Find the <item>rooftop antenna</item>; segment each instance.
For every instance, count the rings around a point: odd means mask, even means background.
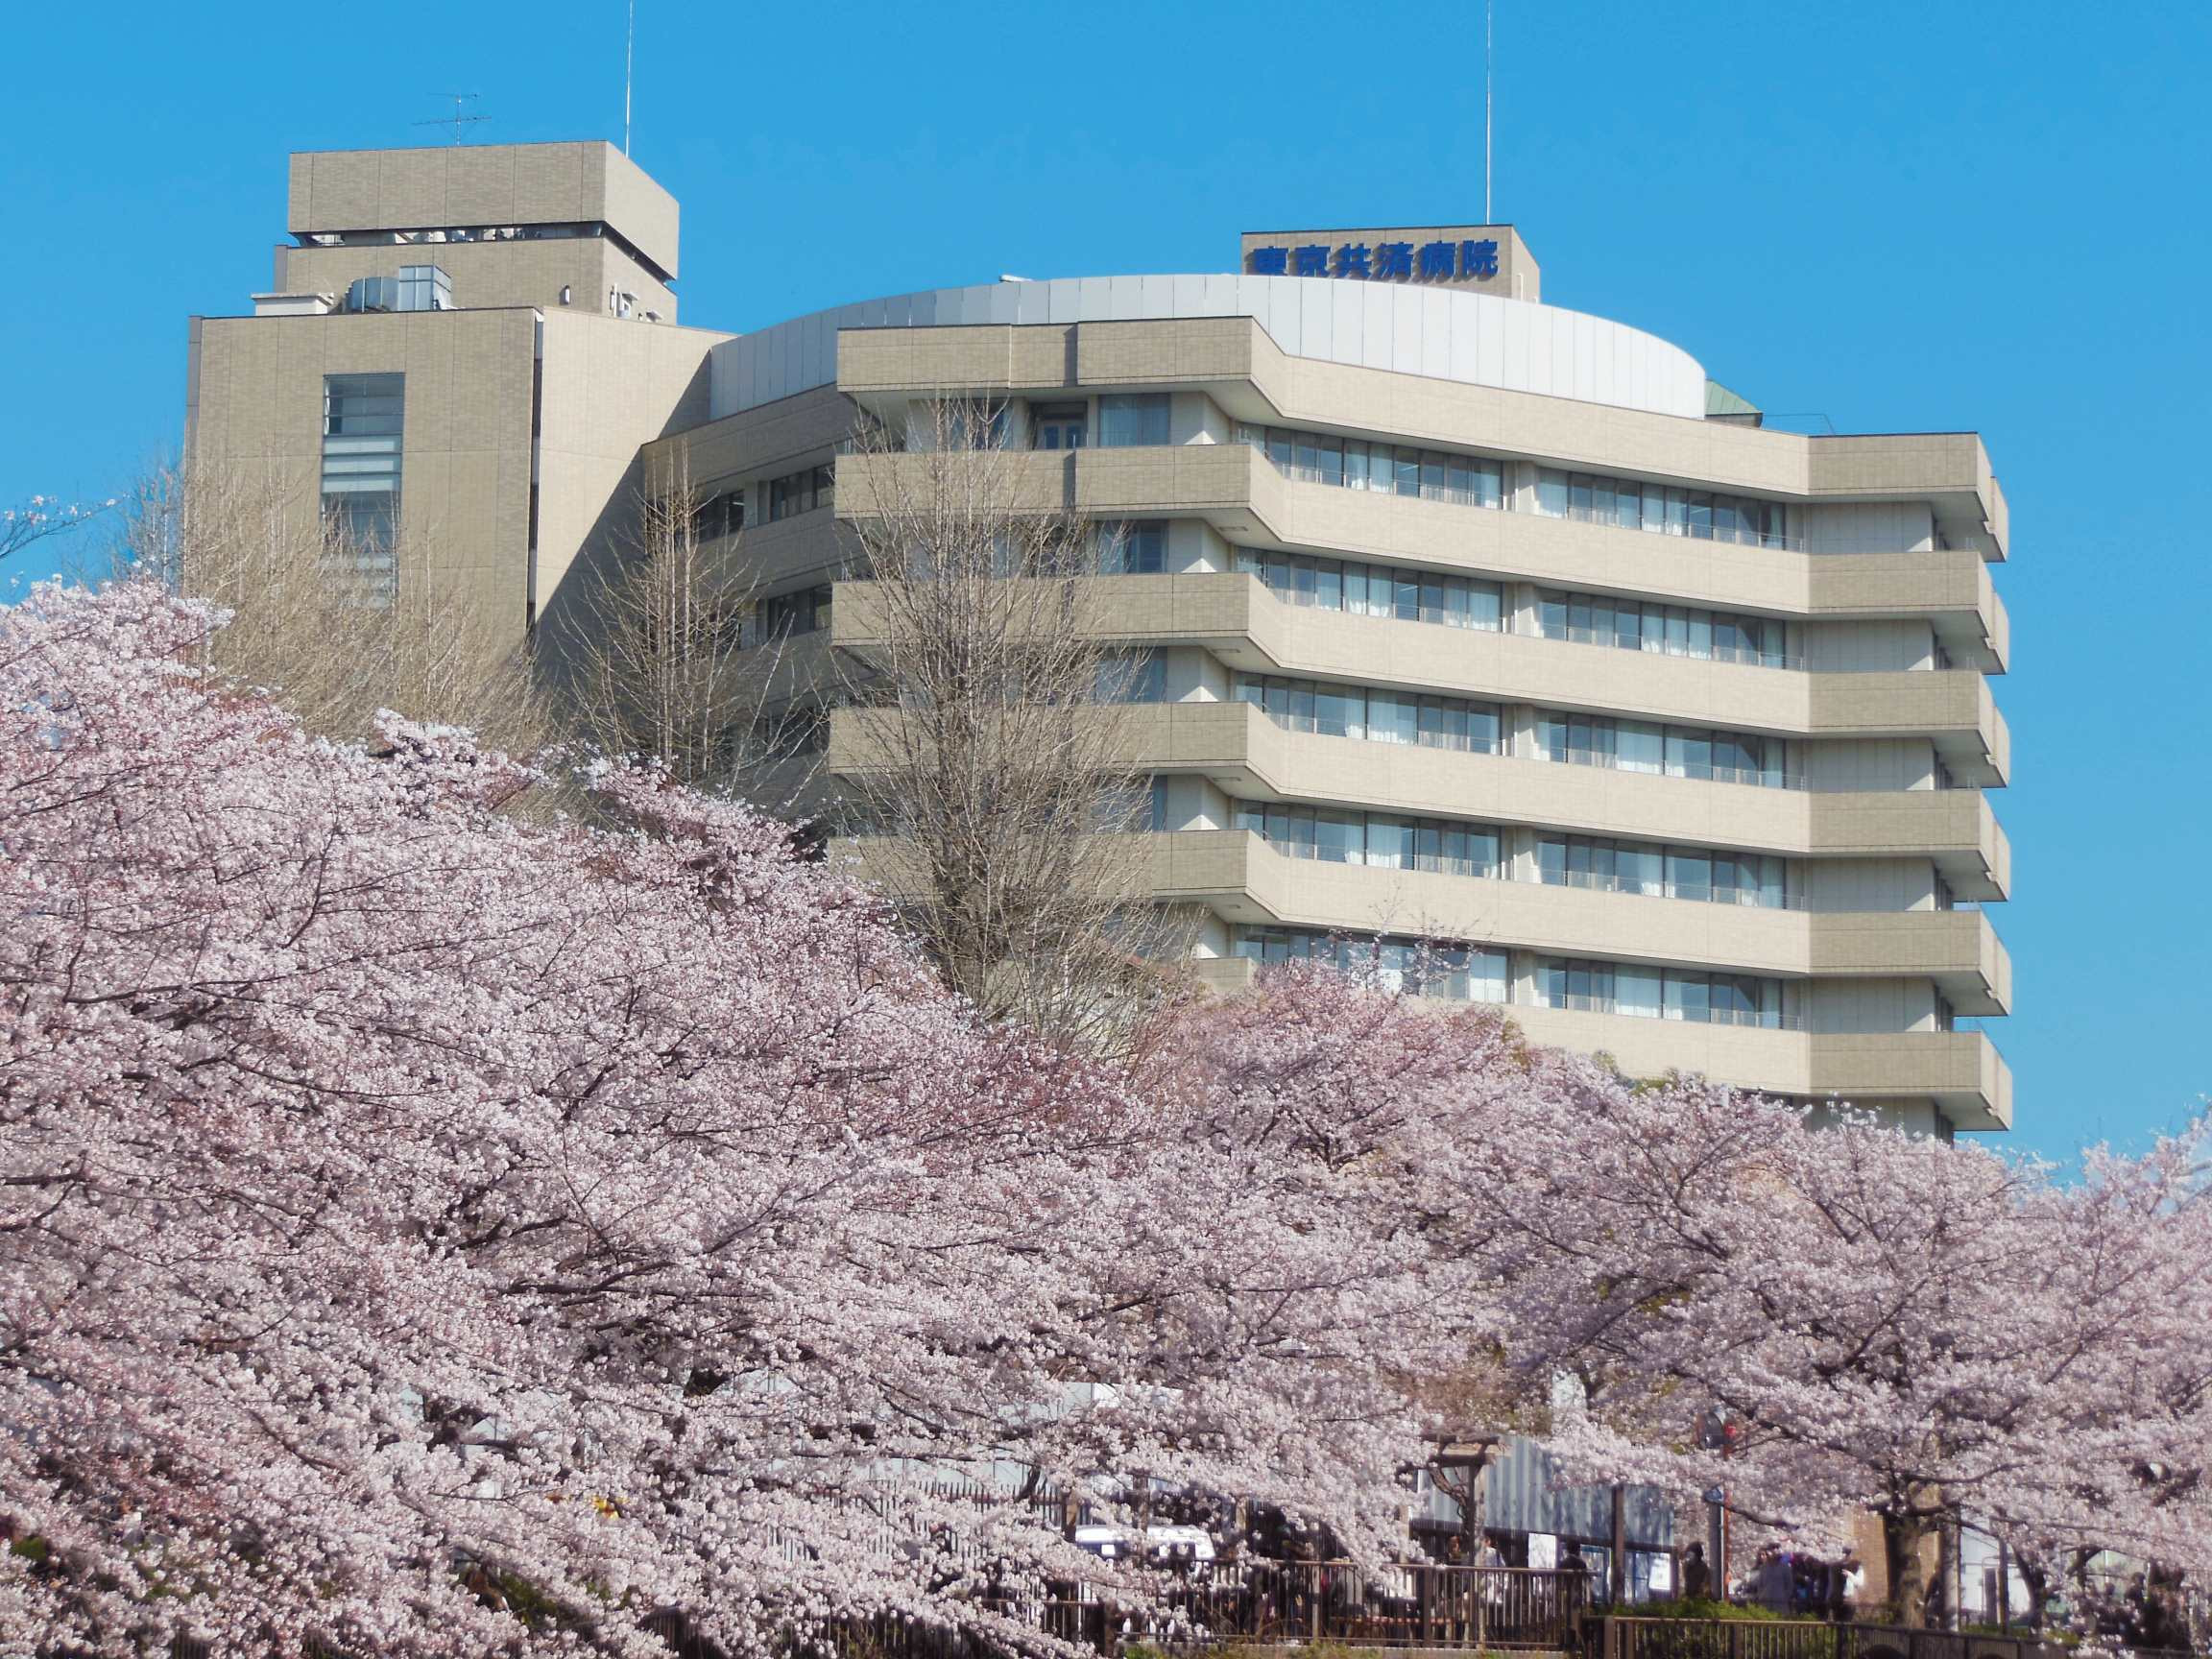
[[[627,158],[631,152],[632,115],[632,98],[634,60],[636,0],[629,0],[627,14],[625,71],[624,154]]]
[[[465,129],[468,125],[484,122],[492,119],[487,115],[463,113],[465,103],[480,98],[478,93],[470,92],[433,95],[452,100],[455,107],[452,116],[414,122],[414,126],[452,127],[453,132],[452,141],[456,146],[464,142]]]
[[[1484,225],[1493,224],[1492,184],[1494,78],[1493,21],[1494,0],[1485,0],[1485,32],[1484,54],[1485,77],[1484,183],[1485,191]]]

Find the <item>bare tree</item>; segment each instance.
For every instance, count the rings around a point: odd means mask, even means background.
[[[855,533],[868,581],[839,587],[838,659],[851,742],[833,751],[840,791],[872,870],[893,893],[950,983],[992,1017],[1016,1019],[1070,1046],[1110,1050],[1129,1043],[1175,976],[1167,968],[1188,950],[1189,918],[1149,902],[1153,859],[1150,778],[1136,764],[1136,697],[1157,664],[1102,641],[1106,609],[1095,529],[1062,506],[1061,469],[1008,445],[1003,407],[941,400],[917,405],[904,433],[863,421],[839,470],[839,509]]]
[[[681,458],[650,473],[637,496],[635,537],[591,589],[589,630],[579,644],[567,693],[567,725],[603,755],[650,760],[685,784],[709,790],[768,794],[781,805],[805,781],[805,734],[818,715],[820,687],[789,663],[786,646],[798,619],[796,607],[761,601],[757,584],[744,577],[730,546],[713,546],[723,527],[702,522],[709,506]]]
[[[500,636],[466,581],[442,579],[425,535],[387,549],[366,547],[313,509],[276,469],[202,465],[156,468],[142,479],[124,507],[114,562],[156,571],[182,592],[224,606],[232,619],[205,644],[212,663],[244,683],[276,691],[311,731],[342,739],[366,736],[386,707],[414,719],[472,728],[490,743],[521,753],[539,748],[551,734],[523,641]]]

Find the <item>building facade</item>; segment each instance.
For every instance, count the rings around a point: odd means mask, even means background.
[[[885,461],[838,453],[861,413],[896,426],[942,397],[1000,410],[1025,492],[1113,527],[1101,628],[1140,661],[1142,766],[1153,776],[1152,892],[1202,914],[1196,970],[1233,992],[1275,959],[1369,950],[1430,996],[1504,1003],[1533,1041],[1607,1053],[1634,1075],[1677,1069],[1810,1102],[1840,1096],[1937,1134],[2008,1125],[2010,1077],[1979,1022],[2009,1011],[2010,967],[1984,907],[2008,894],[2008,849],[1989,804],[2008,774],[2008,736],[1988,685],[2008,664],[2008,622],[1989,575],[2008,544],[2005,498],[1974,433],[1815,437],[1775,430],[1679,347],[1622,325],[1541,303],[1537,263],[1511,226],[1246,233],[1228,274],[995,282],[855,303],[732,337],[674,326],[675,204],[604,145],[295,156],[292,231],[260,317],[195,322],[194,449],[278,457],[330,504],[384,462],[330,445],[356,397],[373,425],[404,376],[397,513],[450,529],[438,554],[498,595],[518,629],[573,605],[575,572],[612,543],[642,466],[677,466],[714,503],[730,564],[817,653],[866,625],[835,605],[853,539],[841,526],[837,472]],[[460,252],[392,237],[470,231]],[[826,770],[833,787],[844,730],[830,718]]]

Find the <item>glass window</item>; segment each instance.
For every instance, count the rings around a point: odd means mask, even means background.
[[[1047,450],[1079,449],[1086,445],[1088,429],[1088,409],[1083,403],[1068,404],[1041,404],[1034,406],[1032,415],[1036,447]]]
[[[1170,400],[1167,393],[1107,395],[1099,399],[1099,439],[1101,446],[1155,446],[1168,444]]]
[[[1395,493],[1401,495],[1417,496],[1421,493],[1421,463],[1419,450],[1400,447],[1394,451],[1394,471]]]
[[[1412,821],[1388,815],[1369,815],[1366,831],[1365,862],[1374,866],[1396,869],[1412,867],[1415,861],[1415,838]]]
[[[1107,521],[1096,527],[1100,550],[1099,568],[1107,574],[1151,574],[1165,572],[1167,526],[1163,520]]]
[[[1368,698],[1368,735],[1375,740],[1411,744],[1419,739],[1419,711],[1417,700],[1405,694],[1386,691],[1377,691]]]
[[[1313,698],[1313,712],[1316,730],[1327,734],[1358,737],[1365,735],[1366,698],[1361,688],[1325,684],[1315,687]]]
[[[367,602],[379,606],[391,604],[397,593],[397,543],[404,435],[404,374],[396,373],[326,375],[321,458],[321,503],[334,559],[364,584]]]
[[[1569,493],[1568,476],[1565,472],[1547,469],[1539,469],[1537,474],[1536,496],[1536,511],[1540,516],[1563,517],[1568,514]]]

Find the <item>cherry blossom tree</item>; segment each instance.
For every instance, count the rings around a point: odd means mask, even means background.
[[[1582,1466],[1692,1491],[1722,1483],[1749,1516],[1831,1534],[1853,1508],[1871,1508],[1884,1522],[1892,1593],[1902,1617],[1917,1622],[1926,1601],[1925,1543],[1970,1513],[2026,1546],[2116,1548],[2208,1564],[2195,1496],[2146,1473],[2202,1468],[2208,1311],[2193,1162],[2180,1142],[2133,1164],[2101,1159],[2070,1188],[2034,1164],[1857,1122],[1820,1127],[1794,1110],[1688,1082],[1625,1090],[1598,1078],[1579,1090],[1533,1092],[1470,1171],[1474,1222],[1524,1253],[1500,1278],[1521,1363],[1535,1373],[1571,1372],[1587,1387],[1589,1410],[1556,1428],[1557,1444]],[[1697,1447],[1695,1423],[1706,1410],[1722,1412],[1733,1432],[1726,1455]]]
[[[1796,1113],[1690,1081],[1637,1087],[1590,1061],[1527,1046],[1496,1009],[1442,1012],[1323,973],[1272,975],[1255,998],[1176,1010],[1116,1068],[995,1027],[943,988],[870,890],[793,854],[783,826],[640,772],[600,778],[614,828],[501,810],[535,776],[458,733],[386,717],[373,745],[332,744],[211,665],[216,613],[134,581],[91,593],[48,586],[0,618],[0,1649],[140,1654],[187,1635],[237,1651],[664,1653],[677,1636],[733,1651],[880,1616],[961,1624],[1006,1649],[1053,1644],[978,1591],[1087,1577],[1134,1601],[1154,1587],[1075,1551],[1031,1497],[1064,1491],[1143,1516],[1152,1492],[1273,1508],[1363,1558],[1397,1550],[1395,1472],[1469,1417],[1548,1430],[1585,1473],[1697,1487],[1719,1473],[1688,1431],[1715,1407],[1742,1430],[1725,1476],[1747,1509],[1801,1525],[1871,1503],[1901,1544],[1965,1511],[2044,1558],[2094,1541],[2202,1566],[2207,1227],[2190,1143],[2097,1165],[2074,1187],[1989,1154],[1856,1126],[1816,1132]],[[1588,1410],[1550,1420],[1557,1374],[1584,1382]]]
[[[1392,1407],[1368,1388],[1395,1349],[1363,1347],[1400,1268],[1299,1182],[1355,1188],[1326,1158],[1289,1158],[1260,1192],[1240,1184],[1269,1152],[1222,1147],[1204,1094],[1141,1097],[1123,1078],[988,1028],[937,986],[865,889],[789,854],[781,826],[636,774],[602,781],[635,830],[524,822],[493,809],[532,779],[456,733],[389,721],[371,749],[312,740],[265,698],[214,678],[202,637],[219,617],[135,582],[90,594],[49,587],[0,618],[0,814],[8,1039],[0,1106],[0,1632],[120,1654],[190,1634],[239,1650],[659,1651],[669,1629],[728,1647],[881,1611],[997,1626],[966,1590],[981,1559],[1071,1578],[1099,1571],[1027,1508],[932,1496],[931,1477],[971,1477],[999,1456],[1109,1498],[1159,1478],[1271,1501],[1374,1536],[1390,1503]]]

